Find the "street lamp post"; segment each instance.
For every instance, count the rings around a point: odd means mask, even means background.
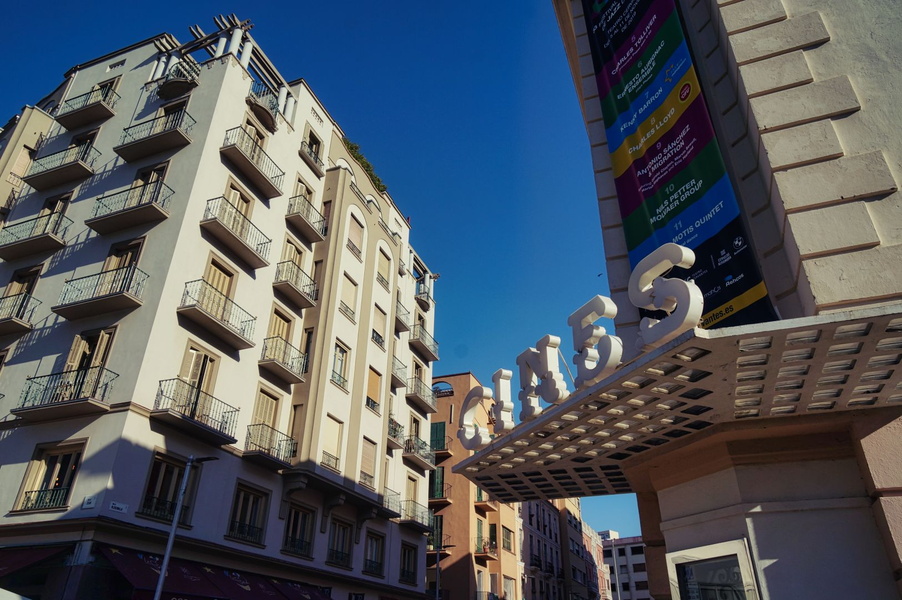
[[[156,588],[154,593],[153,600],[160,600],[171,554],[172,549],[178,526],[184,498],[188,483],[191,469],[195,463],[201,463],[219,459],[216,457],[203,457],[195,459],[192,454],[187,461],[178,493],[172,522],[163,558]]]
[[[441,558],[441,553],[443,550],[455,547],[454,545],[446,545],[441,543],[433,549],[436,553],[436,581],[435,600],[443,600],[441,597],[441,568],[440,564]]]

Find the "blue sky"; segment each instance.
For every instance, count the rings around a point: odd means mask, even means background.
[[[6,9],[8,62],[0,105],[1,122],[52,90],[71,66],[165,31],[188,42],[190,24],[211,31],[213,15],[233,13],[256,24],[251,34],[287,80],[304,77],[350,139],[358,143],[400,208],[412,220],[411,242],[433,271],[442,274],[436,286],[436,334],[442,358],[435,366],[435,375],[471,371],[486,385],[497,368],[515,369],[516,356],[547,333],[559,335],[569,356],[567,317],[593,295],[608,293],[588,143],[550,0],[517,3],[468,0],[437,4],[411,0],[279,3],[250,8],[229,2],[151,3],[42,3],[40,11],[25,3],[14,3]],[[587,520],[595,529],[615,529],[626,535],[640,534],[633,496],[583,500]]]

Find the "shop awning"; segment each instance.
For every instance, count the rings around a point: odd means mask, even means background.
[[[133,600],[151,600],[158,581],[162,559],[159,555],[119,547],[103,546],[101,552],[129,582],[136,589]],[[163,589],[163,600],[169,600],[175,597],[187,600],[231,600],[205,576],[203,566],[198,563],[172,558],[169,563]]]
[[[40,547],[14,547],[0,548],[0,578],[44,560],[62,552],[71,549],[71,545],[67,544],[62,546]]]
[[[330,600],[330,597],[313,586],[307,585],[301,583],[279,579],[271,579],[277,589],[290,600]]]
[[[203,568],[205,576],[212,582],[228,597],[232,600],[286,600],[286,596],[277,590],[272,580],[256,574],[225,569],[219,567]]]

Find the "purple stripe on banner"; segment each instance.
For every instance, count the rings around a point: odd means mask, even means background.
[[[644,203],[646,199],[653,195],[681,169],[688,167],[696,157],[714,138],[714,132],[709,121],[703,96],[699,95],[692,103],[673,127],[651,148],[642,156],[634,161],[622,175],[614,180],[619,198],[621,214],[624,219]]]

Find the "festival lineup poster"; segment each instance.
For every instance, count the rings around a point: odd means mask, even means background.
[[[776,319],[743,223],[734,189],[726,170],[674,0],[583,0],[584,11],[628,251],[632,267],[663,243],[674,242],[692,249],[697,259],[691,269],[674,269],[670,276],[692,278],[702,291],[706,302],[701,322],[702,327],[730,326]]]

